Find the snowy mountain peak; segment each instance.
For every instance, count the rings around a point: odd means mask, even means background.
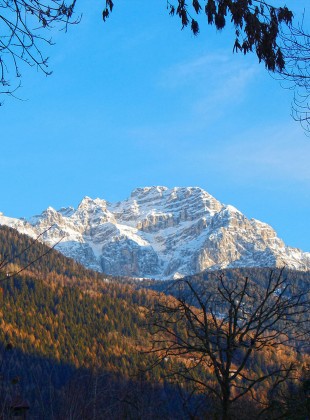
[[[103,199],[84,197],[76,209],[69,207],[57,211],[51,207],[27,221],[7,217],[0,214],[0,223],[13,227],[35,238],[48,227],[53,226],[44,236],[43,240],[51,246],[62,238],[56,248],[68,256],[74,258],[89,268],[115,275],[160,278],[175,278],[195,273],[207,269],[218,269],[228,267],[270,267],[287,265],[289,267],[301,270],[310,270],[310,254],[285,246],[270,226],[255,219],[248,219],[241,212],[231,205],[224,205],[200,187],[181,187],[169,188],[161,186],[136,188],[126,200],[115,203],[109,203]]]
[[[105,200],[97,198],[95,199],[93,199],[87,196],[85,196],[81,201],[78,206],[77,210],[90,209],[92,209],[98,207],[105,209],[106,207],[107,202]]]
[[[242,215],[242,213],[237,209],[233,206],[232,205],[229,205],[225,206],[225,208],[229,213],[234,214]]]
[[[73,207],[69,206],[70,207],[63,207],[58,210],[58,214],[59,213],[65,217],[69,217],[74,213],[75,209]]]
[[[168,190],[168,188],[163,186],[153,186],[149,187],[145,187],[141,188],[141,187],[134,189],[131,194],[131,197],[137,197],[139,198],[144,197],[149,195],[158,196],[162,196],[162,194],[163,192]]]

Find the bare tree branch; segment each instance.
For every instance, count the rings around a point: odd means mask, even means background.
[[[15,96],[16,89],[21,85],[18,82],[16,87],[11,87],[11,78],[21,78],[20,67],[21,63],[36,67],[47,75],[52,74],[48,69],[48,59],[43,55],[42,48],[46,44],[52,45],[52,40],[45,34],[55,26],[60,25],[62,29],[67,30],[68,24],[74,24],[79,22],[79,18],[75,19],[73,17],[74,9],[76,0],[71,0],[72,2],[67,4],[62,0],[49,0],[42,2],[39,0],[0,0],[0,87],[0,94]]]
[[[31,241],[30,244],[25,247],[22,251],[17,254],[9,255],[4,255],[0,261],[0,273],[4,271],[8,266],[9,264],[13,264],[18,258],[22,256],[26,256],[28,251],[39,242],[41,237],[43,236],[50,230],[55,226],[52,225],[39,234],[36,238]],[[52,247],[48,247],[45,252],[42,253],[35,258],[31,260],[17,270],[13,272],[8,272],[4,273],[2,279],[0,275],[0,282],[4,280],[4,279],[8,279],[13,277],[19,274],[48,254],[65,238],[61,237]]]
[[[304,341],[309,339],[308,311],[309,307],[308,290],[298,290],[288,282],[283,270],[271,271],[264,287],[244,279],[226,279],[223,273],[216,281],[213,289],[208,284],[194,283],[187,279],[177,281],[168,289],[174,296],[161,297],[160,301],[149,313],[149,325],[152,336],[152,345],[148,352],[158,356],[153,366],[170,357],[179,364],[168,373],[178,381],[188,381],[199,391],[216,396],[222,408],[222,419],[229,419],[231,408],[241,398],[255,396],[259,390],[271,390],[281,386],[284,381],[297,379],[297,361],[277,361],[276,352],[289,347],[294,355],[296,344],[301,348]],[[265,360],[263,367],[258,364],[257,357],[265,357],[266,353],[274,355],[275,361]],[[267,403],[263,400],[261,405],[265,412]]]
[[[284,83],[284,87],[288,88],[294,91],[294,96],[292,104],[292,115],[295,121],[299,121],[301,125],[307,134],[310,135],[310,34],[305,27],[305,15],[299,25],[295,26],[289,26],[286,30],[281,32],[281,48],[285,62],[285,65],[283,69],[278,72],[280,78]]]

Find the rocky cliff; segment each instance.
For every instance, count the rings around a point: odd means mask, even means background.
[[[228,267],[272,267],[285,265],[298,270],[310,270],[310,253],[304,253],[298,249],[287,247],[270,226],[257,220],[247,218],[235,208],[221,203],[201,188],[193,187],[185,188],[147,187],[134,190],[129,198],[122,202],[110,203],[104,200],[85,197],[77,208],[62,208],[57,211],[50,207],[41,214],[28,220],[10,218],[0,214],[0,224],[11,226],[23,233],[36,237],[47,228],[52,227],[40,239],[50,245],[62,239],[56,248],[64,254],[75,259],[90,268],[110,274],[164,279],[175,278],[209,269],[216,269]]]

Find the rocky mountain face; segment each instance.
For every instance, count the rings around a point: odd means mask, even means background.
[[[36,237],[50,227],[39,239],[50,245],[60,241],[56,248],[65,255],[73,258],[89,268],[109,274],[162,279],[176,278],[210,269],[214,270],[229,267],[272,267],[285,265],[298,270],[310,270],[310,253],[304,253],[298,249],[287,247],[270,226],[255,219],[248,219],[234,207],[222,204],[205,191],[197,187],[181,188],[147,187],[135,189],[127,200],[116,203],[109,203],[104,200],[85,197],[77,208],[62,208],[57,211],[50,207],[41,214],[28,220],[10,218],[0,214],[0,224],[14,227],[20,232]]]

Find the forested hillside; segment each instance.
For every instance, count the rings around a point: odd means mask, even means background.
[[[95,418],[135,417],[148,409],[148,418],[152,418],[153,398],[156,405],[161,401],[163,411],[170,419],[180,408],[182,403],[175,390],[167,384],[163,387],[164,371],[160,366],[150,371],[146,370],[148,356],[141,357],[141,351],[148,346],[145,330],[145,307],[152,305],[154,294],[146,290],[137,290],[124,279],[117,279],[90,271],[59,253],[9,228],[1,227],[0,251],[3,268],[1,272],[1,292],[0,331],[2,367],[1,373],[2,413],[8,417],[11,398],[20,394],[30,403],[29,418],[93,418],[95,412]],[[175,404],[168,403],[170,394],[174,395]],[[16,275],[23,267],[28,267]]]
[[[158,360],[157,355],[151,352],[153,336],[150,326],[149,310],[161,302],[164,289],[170,283],[156,282],[141,282],[123,278],[115,278],[90,271],[73,261],[37,242],[8,228],[0,227],[1,290],[0,330],[1,352],[0,407],[3,418],[8,418],[17,397],[27,401],[29,405],[28,418],[45,419],[99,419],[138,418],[145,419],[168,418],[219,418],[221,408],[214,398],[184,379],[180,381],[170,372],[179,371],[196,357],[195,353],[177,354]],[[251,369],[267,372],[274,366],[296,362],[296,380],[287,384],[290,389],[282,386],[283,398],[277,398],[278,408],[270,410],[264,418],[277,418],[277,414],[286,414],[287,418],[303,419],[307,410],[306,395],[304,388],[307,384],[307,356],[305,352],[297,352],[279,346],[275,351],[271,348],[251,358]],[[234,413],[239,419],[255,418],[253,413],[258,413],[256,399],[260,397],[255,390],[253,399],[247,397],[235,406]],[[207,384],[214,381],[212,369],[202,363],[194,372],[195,377]],[[239,272],[230,271],[225,274],[229,277],[250,275],[261,284],[266,277],[263,271],[251,271]],[[298,282],[304,287],[309,279],[306,274],[295,273]],[[267,384],[263,394],[267,406],[275,396],[268,393]],[[202,274],[194,280],[208,282],[209,274]],[[182,325],[175,322],[175,329],[183,334]],[[285,394],[292,396],[289,404],[283,402]],[[161,289],[159,293],[149,288]],[[28,267],[16,275],[24,267]]]

